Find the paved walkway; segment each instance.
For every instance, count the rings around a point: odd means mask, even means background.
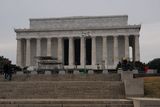
[[[132,100],[122,99],[0,99],[0,104],[5,104],[3,103],[8,104],[20,104],[18,103],[23,104],[25,103],[30,104],[28,103],[33,104],[41,104],[39,103],[47,104],[47,103],[51,104],[55,103],[53,104],[57,103],[56,104],[62,103],[66,104],[64,103],[83,103],[81,102],[89,104],[90,103],[97,103],[95,104],[101,103],[99,104],[105,103],[103,104],[112,103],[132,103]]]

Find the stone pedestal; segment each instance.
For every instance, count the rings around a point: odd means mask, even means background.
[[[74,70],[74,72],[72,73],[76,74],[80,74],[79,70]]]
[[[133,78],[133,72],[131,71],[122,71],[121,74],[121,79],[124,83],[125,89],[125,93],[127,97],[143,97],[144,95],[144,82],[143,78]]]
[[[65,70],[60,70],[59,73],[59,75],[65,75],[66,74]]]
[[[45,71],[45,75],[51,75],[51,71]]]
[[[105,69],[104,71],[103,69],[103,74],[108,74],[109,73],[107,69]]]

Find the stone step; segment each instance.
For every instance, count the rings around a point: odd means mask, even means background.
[[[133,101],[125,99],[0,99],[0,107],[134,107],[133,105]]]
[[[125,93],[124,86],[123,82],[119,81],[76,81],[38,81],[16,82],[12,81],[10,82],[0,82],[0,99],[4,99],[23,98],[43,98],[66,99],[70,98],[73,99],[107,99],[111,98],[112,99],[116,99],[125,98]]]
[[[82,75],[78,74],[77,75],[75,74],[69,74],[61,75],[59,74],[55,75],[57,74],[51,75],[40,74],[38,75],[39,74],[34,75],[28,74],[30,75],[24,74],[25,75],[21,75],[15,74],[17,75],[13,75],[12,81],[120,81],[121,79],[121,78],[120,74],[80,74]],[[0,81],[4,81],[4,76],[2,75],[0,75]]]

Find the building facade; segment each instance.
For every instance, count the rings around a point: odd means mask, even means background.
[[[78,68],[97,69],[97,66],[103,69],[115,69],[118,62],[124,58],[128,59],[132,59],[134,61],[140,61],[139,31],[140,32],[141,25],[128,25],[128,15],[120,15],[118,16],[100,16],[92,17],[94,16],[88,17],[72,17],[52,18],[30,19],[30,29],[15,29],[16,34],[17,38],[17,65],[22,67],[27,66],[33,66],[36,64],[35,60],[35,56],[51,56],[57,58],[59,62],[62,62],[65,68],[71,69],[76,67]]]

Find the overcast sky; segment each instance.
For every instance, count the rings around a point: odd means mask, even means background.
[[[142,26],[140,33],[140,45],[141,57],[141,61],[146,62],[158,57],[160,58],[160,0],[0,0],[0,56],[4,56],[12,60],[13,63],[17,62],[16,61],[16,35],[14,31],[14,28],[28,28],[29,26],[29,18],[49,18],[54,17],[75,16],[96,16],[119,15],[128,15],[129,17],[129,24],[141,24]]]

